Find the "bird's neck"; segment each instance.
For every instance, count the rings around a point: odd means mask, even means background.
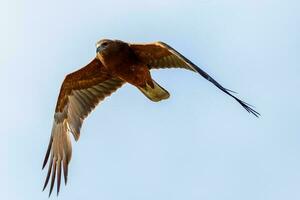
[[[134,57],[133,53],[129,47],[128,48],[124,47],[126,48],[123,48],[118,51],[111,51],[113,52],[108,51],[98,56],[99,59],[107,69],[113,72],[117,71],[121,69],[128,68],[131,66],[137,64],[133,62],[136,60],[132,58]]]

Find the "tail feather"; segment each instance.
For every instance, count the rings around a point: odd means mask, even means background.
[[[149,85],[147,83],[145,87],[138,87],[141,92],[148,98],[152,101],[157,102],[166,99],[168,99],[170,95],[168,91],[166,90],[153,80],[154,87],[152,87]]]

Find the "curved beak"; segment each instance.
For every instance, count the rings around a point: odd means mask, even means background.
[[[103,48],[100,46],[98,46],[96,50],[96,53],[100,53],[100,52]]]

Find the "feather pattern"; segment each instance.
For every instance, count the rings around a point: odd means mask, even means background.
[[[45,167],[50,157],[49,167],[43,189],[44,190],[48,184],[51,177],[49,197],[53,191],[55,180],[57,181],[57,194],[59,194],[61,182],[61,172],[63,167],[64,180],[66,185],[68,176],[68,167],[72,154],[72,148],[70,134],[71,132],[77,142],[80,136],[80,131],[83,121],[99,102],[111,94],[125,83],[121,80],[106,73],[100,61],[95,59],[85,67],[67,76],[64,81],[58,98],[50,140],[43,164],[43,168]]]
[[[182,68],[196,72],[209,81],[222,91],[233,98],[247,111],[257,117],[261,115],[251,107],[252,106],[233,95],[231,90],[225,88],[209,75],[204,71],[189,60],[173,48],[165,43],[161,42],[154,42],[156,43],[140,44],[130,44],[130,46],[140,60],[149,66],[150,69],[171,68]]]

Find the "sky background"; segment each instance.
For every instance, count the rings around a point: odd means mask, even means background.
[[[198,75],[184,70],[164,70],[152,72],[154,79],[171,92],[171,99],[158,103],[152,103],[134,87],[126,85],[104,101],[84,122],[79,142],[73,144],[73,156],[70,164],[68,185],[62,188],[58,199],[153,200],[200,200],[265,200],[300,199],[300,125],[299,121],[300,103],[300,57],[300,22],[300,1],[292,0],[192,0],[107,1],[34,1],[0,0],[0,82],[1,88],[0,193],[0,199],[21,200],[37,200],[48,199],[48,191],[42,192],[46,172],[41,169],[51,131],[54,109],[60,86],[65,75],[87,64],[95,55],[95,42],[102,38],[112,38],[132,42],[148,42],[160,40],[171,45],[229,89],[237,91],[242,99],[255,106],[262,116],[258,119],[248,113],[236,102]],[[57,199],[55,193],[51,198]]]

